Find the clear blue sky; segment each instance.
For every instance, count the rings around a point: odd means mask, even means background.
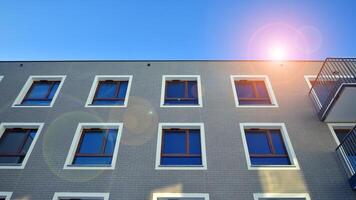
[[[281,53],[288,59],[323,59],[327,57],[356,57],[356,0],[333,0],[298,0],[294,1],[280,0],[250,0],[246,1],[230,0],[111,0],[86,0],[32,1],[28,0],[10,1],[0,0],[0,60],[40,60],[63,59],[217,59],[270,59],[274,51]]]

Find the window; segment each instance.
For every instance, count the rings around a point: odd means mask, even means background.
[[[319,110],[322,106],[322,102],[329,97],[331,88],[332,88],[337,84],[337,80],[332,80],[336,78],[337,78],[341,80],[344,78],[337,75],[336,75],[332,77],[325,76],[325,78],[323,78],[324,76],[319,77],[319,80],[322,80],[322,82],[318,81],[319,82],[316,81],[317,75],[305,75],[304,77],[306,81],[309,88],[310,90],[313,86],[313,90],[311,92],[312,95],[319,108]]]
[[[337,137],[340,142],[343,141],[343,140],[347,134],[351,131],[351,127],[350,129],[344,129],[340,128],[342,129],[336,128],[338,129],[334,129],[334,131]]]
[[[35,123],[20,123],[22,124],[14,123],[2,123],[0,129],[0,169],[23,169],[25,166],[31,152],[34,147],[35,143],[42,128],[43,124]]]
[[[159,131],[157,147],[156,169],[206,169],[205,141],[204,131],[203,124],[199,123],[192,123],[188,124],[182,123],[159,123]]]
[[[12,192],[0,192],[0,200],[10,200],[11,196],[12,196]]]
[[[30,76],[25,85],[16,99],[12,107],[22,106],[20,107],[52,107],[55,100],[58,95],[60,88],[61,88],[65,78],[65,76]]]
[[[254,124],[248,123],[241,123],[240,127],[242,134],[244,146],[245,148],[247,161],[249,169],[278,169],[282,168],[290,169],[294,168],[299,169],[295,155],[285,128],[284,124],[274,123],[269,124],[265,123],[258,123]]]
[[[255,75],[251,76],[245,75],[231,75],[231,80],[233,88],[233,92],[235,100],[236,107],[278,107],[270,82],[267,76],[259,76]]]
[[[96,76],[95,78],[87,100],[86,107],[126,107],[127,105],[131,84],[132,76]]]
[[[311,200],[309,194],[305,193],[254,193],[254,200]]]
[[[0,76],[0,82],[3,78],[3,76]]]
[[[80,193],[72,192],[74,193],[60,192],[56,192],[52,200],[109,200],[109,193]]]
[[[328,126],[338,146],[341,143],[345,137],[352,129],[356,124],[356,123],[328,123]]]
[[[74,139],[71,146],[64,168],[67,169],[114,169],[118,150],[119,142],[121,137],[122,125],[121,123],[111,124],[113,123],[104,123],[100,124],[90,123],[80,123],[75,134]]]
[[[181,76],[168,75],[164,75],[162,79],[161,103],[161,107],[202,107],[200,76],[191,75]]]
[[[306,81],[309,88],[309,89],[312,88],[313,84],[314,84],[315,80],[317,77],[317,75],[305,75],[304,78]]]
[[[209,200],[209,194],[203,193],[154,193],[153,196],[153,200]]]
[[[317,75],[305,75],[304,77],[306,81],[309,88],[310,89],[312,88],[315,82],[315,80],[317,77]],[[322,107],[321,104],[321,103],[319,99],[314,90],[312,90],[311,93],[316,101],[317,104],[320,109]]]

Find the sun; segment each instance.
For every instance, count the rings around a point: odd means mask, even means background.
[[[280,61],[282,60],[286,60],[287,58],[287,48],[285,46],[281,45],[272,45],[272,46],[269,50],[269,58],[272,60]]]

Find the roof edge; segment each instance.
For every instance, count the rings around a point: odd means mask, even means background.
[[[179,59],[173,60],[175,59],[169,60],[171,59],[161,60],[117,60],[113,59],[113,60],[108,59],[108,60],[83,59],[83,60],[80,59],[76,60],[65,59],[61,60],[0,60],[0,63],[4,63],[29,62],[323,62],[326,60],[316,60],[312,59],[310,60],[304,59],[298,60],[294,59],[290,60],[270,60],[266,59],[246,60],[207,60],[201,59],[203,60],[189,60]]]

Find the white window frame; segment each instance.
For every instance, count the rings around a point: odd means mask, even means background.
[[[159,123],[158,128],[157,146],[156,151],[156,156],[155,169],[158,170],[207,170],[206,148],[205,137],[204,123]],[[160,163],[161,155],[162,135],[162,129],[164,129],[165,128],[199,128],[200,130],[201,145],[202,161],[202,166],[161,166]]]
[[[244,147],[248,170],[298,170],[300,169],[297,158],[295,153],[286,128],[285,123],[240,123],[240,130],[242,138],[243,145]],[[251,164],[249,152],[246,138],[245,133],[245,129],[249,129],[247,128],[263,128],[270,129],[275,128],[280,129],[282,136],[288,155],[291,162],[291,165],[270,165],[258,166],[254,166]]]
[[[176,108],[183,107],[203,107],[202,96],[202,92],[201,79],[200,75],[163,75],[162,78],[161,97],[160,103],[160,107],[166,107],[164,108],[174,107],[178,107]],[[166,81],[170,81],[168,80],[192,80],[197,81],[197,86],[198,100],[198,104],[196,105],[168,105],[164,104],[165,100],[165,93],[166,85]]]
[[[131,75],[97,75],[95,77],[90,90],[85,106],[86,107],[127,107],[129,95],[131,87],[132,79],[133,76]],[[125,97],[124,104],[122,105],[94,105],[92,104],[94,97],[99,81],[105,81],[105,80],[124,81],[128,81],[128,84]]]
[[[119,146],[122,134],[123,127],[123,123],[79,123],[76,130],[71,146],[64,165],[63,169],[85,170],[114,170],[116,165],[118,154]],[[80,138],[82,134],[82,130],[85,128],[113,128],[118,129],[116,141],[111,164],[110,166],[77,166],[72,164],[72,163],[74,159],[75,153],[79,143]]]
[[[10,200],[13,193],[14,192],[0,192],[0,196],[1,198],[5,198],[5,200]]]
[[[158,200],[158,198],[204,198],[204,200],[209,200],[209,194],[207,193],[153,193],[153,200]]]
[[[254,200],[260,200],[260,198],[272,198],[270,199],[277,198],[295,198],[305,198],[305,200],[311,200],[311,199],[308,193],[255,193],[253,194]]]
[[[311,80],[315,80],[317,77],[317,75],[304,75],[304,78],[307,84],[309,89],[313,88],[312,87]],[[311,91],[311,92],[313,96],[316,101],[317,105],[319,108],[320,110],[321,106],[322,108],[321,103],[319,99],[314,90]]]
[[[15,100],[12,106],[13,107],[22,107],[20,108],[29,107],[38,107],[36,108],[45,107],[53,107],[53,105],[57,98],[61,89],[66,78],[66,76],[64,75],[54,75],[56,76],[50,75],[46,75],[36,76],[30,75],[25,84]],[[50,104],[51,105],[21,105],[22,102],[32,85],[34,81],[39,81],[41,80],[56,81],[60,81],[60,83],[54,95]]]
[[[340,142],[334,130],[334,128],[350,128],[352,129],[356,124],[356,123],[327,123],[329,129],[337,145],[340,145]]]
[[[44,125],[44,123],[11,123],[5,122],[0,124],[0,139],[7,128],[33,128],[37,129],[36,135],[35,136],[24,158],[21,164],[19,165],[0,165],[0,169],[24,169],[33,150],[41,132]]]
[[[52,200],[61,200],[61,198],[90,198],[88,199],[95,198],[102,198],[102,200],[109,200],[110,193],[91,193],[73,192],[56,192],[53,197]]]
[[[239,108],[275,108],[279,107],[278,104],[276,97],[274,93],[273,88],[268,76],[266,75],[232,75],[230,76],[231,84],[232,88],[235,102],[235,106]],[[271,103],[271,105],[240,105],[239,102],[237,93],[235,85],[235,81],[237,80],[254,80],[259,81],[263,80],[266,86],[267,92],[269,96]]]

